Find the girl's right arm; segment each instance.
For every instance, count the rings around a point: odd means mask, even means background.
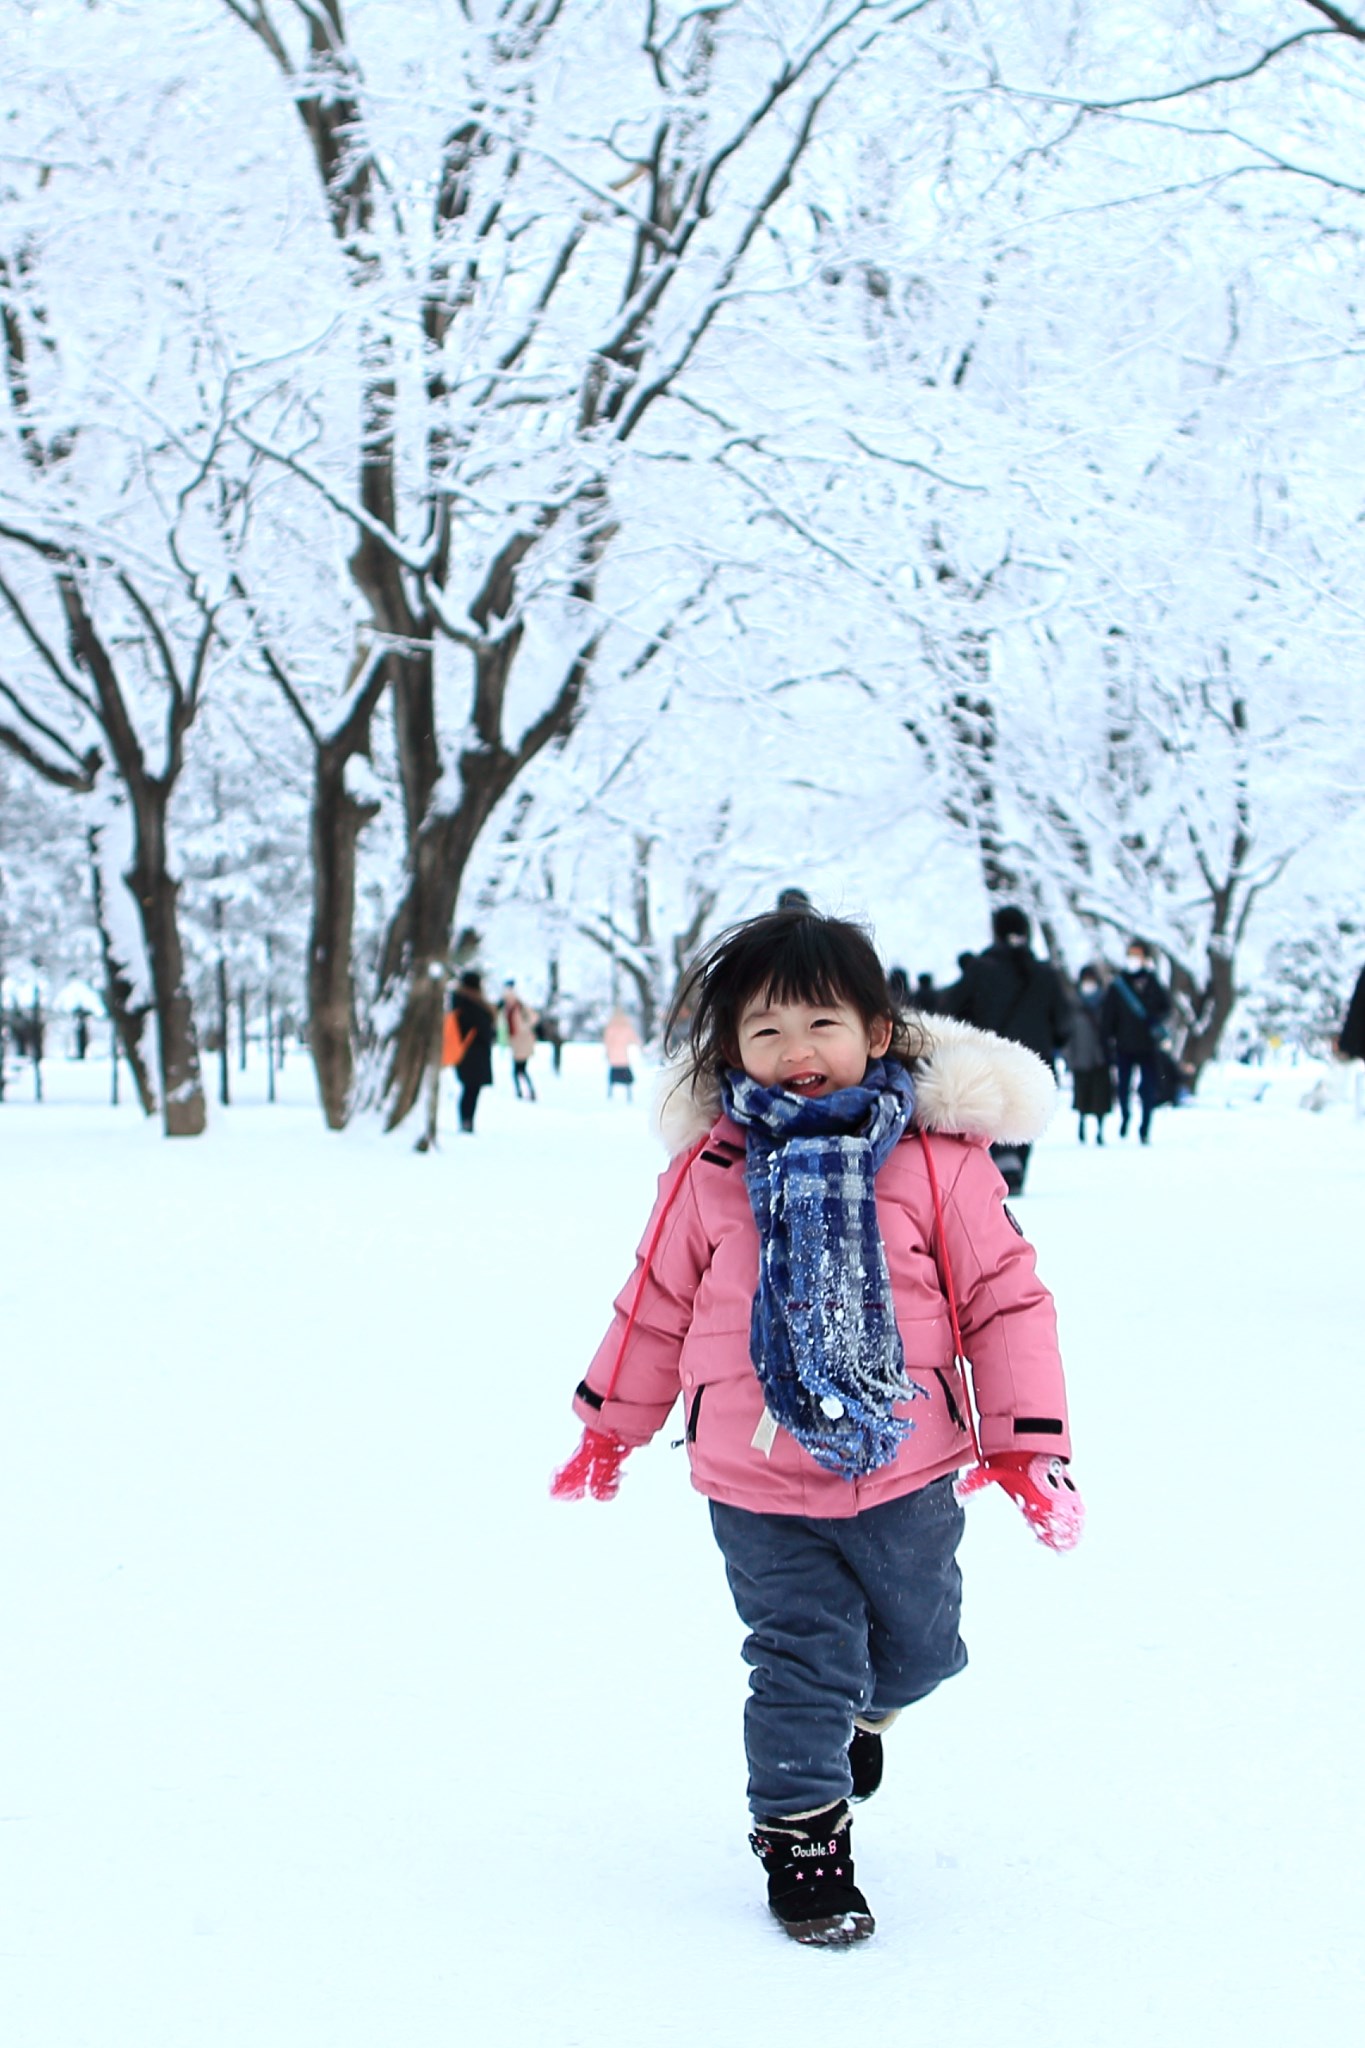
[[[615,1436],[631,1449],[648,1441],[663,1425],[680,1392],[680,1356],[701,1282],[712,1254],[697,1206],[688,1157],[670,1162],[660,1179],[658,1195],[638,1248],[634,1272],[616,1299],[614,1318],[573,1398],[574,1412],[588,1428]]]

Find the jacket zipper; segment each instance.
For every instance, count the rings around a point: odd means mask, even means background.
[[[673,1440],[669,1448],[675,1449],[695,1443],[698,1419],[704,1387],[699,1385],[696,1390],[688,1411],[684,1437]]]
[[[966,1425],[954,1395],[950,1381],[942,1369],[937,1367],[933,1369],[941,1385],[951,1420],[959,1432],[965,1432]]]

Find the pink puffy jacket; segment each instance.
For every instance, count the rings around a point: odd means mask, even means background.
[[[709,1498],[752,1511],[844,1518],[924,1485],[972,1461],[963,1389],[954,1371],[950,1320],[935,1253],[933,1198],[920,1140],[907,1133],[876,1177],[877,1208],[909,1377],[929,1394],[897,1406],[916,1425],[892,1463],[852,1482],[822,1469],[784,1430],[773,1428],[749,1354],[750,1313],[758,1278],[758,1236],[744,1180],[745,1135],[708,1100],[676,1084],[663,1112],[664,1135],[675,1151],[706,1134],[705,1147],[689,1165],[676,1156],[666,1170],[631,1280],[617,1298],[615,1318],[574,1398],[579,1419],[639,1446],[660,1430],[681,1391],[693,1485]],[[1020,1450],[1071,1455],[1052,1297],[1035,1275],[1034,1254],[1003,1205],[1004,1184],[985,1147],[991,1138],[1027,1142],[1045,1125],[1056,1095],[1051,1076],[1031,1052],[950,1020],[924,1019],[933,1049],[916,1070],[917,1126],[930,1132],[964,1345],[971,1362],[983,1453]],[[680,1174],[686,1177],[674,1196],[647,1272],[624,1356],[620,1349],[657,1219]]]

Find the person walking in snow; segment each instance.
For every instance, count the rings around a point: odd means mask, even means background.
[[[552,1070],[556,1077],[562,1073],[563,1050],[563,1029],[558,1016],[552,1008],[540,1011],[535,1027],[535,1036],[538,1043],[547,1044],[551,1049]]]
[[[1045,1124],[1053,1098],[1052,1076],[1030,1051],[948,1019],[901,1019],[874,948],[858,926],[801,909],[763,915],[722,934],[693,969],[675,1005],[693,1011],[686,1047],[665,1080],[660,1126],[672,1157],[613,1321],[573,1399],[583,1441],[551,1485],[557,1498],[614,1498],[626,1455],[655,1436],[681,1393],[693,1485],[706,1497],[752,1666],[745,1726],[753,1848],[765,1869],[770,1909],[794,1940],[823,1947],[861,1941],[875,1928],[851,1858],[850,1802],[870,1797],[882,1780],[882,1737],[900,1713],[961,1669],[958,1472],[972,1465],[963,1493],[998,1483],[1051,1548],[1071,1548],[1081,1532],[1053,1307],[986,1149],[990,1139],[1028,1140]],[[966,1347],[981,1419],[979,1432],[958,1360]]]
[[[618,1008],[613,1011],[603,1032],[603,1043],[608,1065],[607,1095],[610,1100],[617,1085],[625,1088],[627,1104],[631,1102],[635,1077],[632,1061],[633,1052],[639,1048],[640,1041],[634,1025],[625,1011]]]
[[[1072,1011],[1071,1030],[1065,1051],[1073,1082],[1073,1106],[1078,1118],[1079,1142],[1086,1142],[1086,1120],[1092,1116],[1095,1121],[1095,1143],[1104,1145],[1104,1121],[1112,1109],[1114,1100],[1107,1039],[1103,1018],[1104,992],[1097,967],[1089,964],[1081,970],[1077,986],[1077,1000]]]
[[[939,1011],[1027,1047],[1051,1067],[1068,1038],[1071,1021],[1068,994],[1057,969],[1031,952],[1029,916],[1021,907],[1000,906],[992,915],[993,944],[979,954],[959,956],[959,981],[937,995]],[[1011,1196],[1023,1193],[1032,1145],[997,1144],[992,1152]]]
[[[1103,1026],[1117,1073],[1117,1100],[1120,1116],[1120,1137],[1127,1137],[1131,1122],[1131,1093],[1134,1074],[1138,1077],[1140,1112],[1139,1137],[1143,1145],[1150,1143],[1153,1116],[1161,1098],[1162,1080],[1160,1056],[1171,1006],[1170,994],[1155,972],[1151,950],[1146,941],[1135,937],[1129,942],[1125,966],[1110,980],[1102,1011]]]
[[[536,1047],[536,1015],[519,996],[513,981],[509,979],[504,984],[501,1008],[513,1064],[514,1095],[534,1102],[538,1099],[529,1072],[529,1063]]]
[[[461,1133],[472,1134],[478,1098],[483,1089],[493,1083],[492,1052],[496,1028],[495,1012],[483,993],[482,976],[477,969],[465,969],[460,975],[451,996],[448,1026],[452,1040],[453,1063],[460,1082],[459,1120]]]

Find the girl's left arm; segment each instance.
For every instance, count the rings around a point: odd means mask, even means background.
[[[944,1227],[954,1280],[964,1347],[971,1363],[984,1458],[1013,1453],[1071,1457],[1067,1401],[1052,1295],[1037,1276],[1034,1251],[1004,1203],[1004,1184],[984,1145],[969,1140],[931,1140],[943,1189]]]

